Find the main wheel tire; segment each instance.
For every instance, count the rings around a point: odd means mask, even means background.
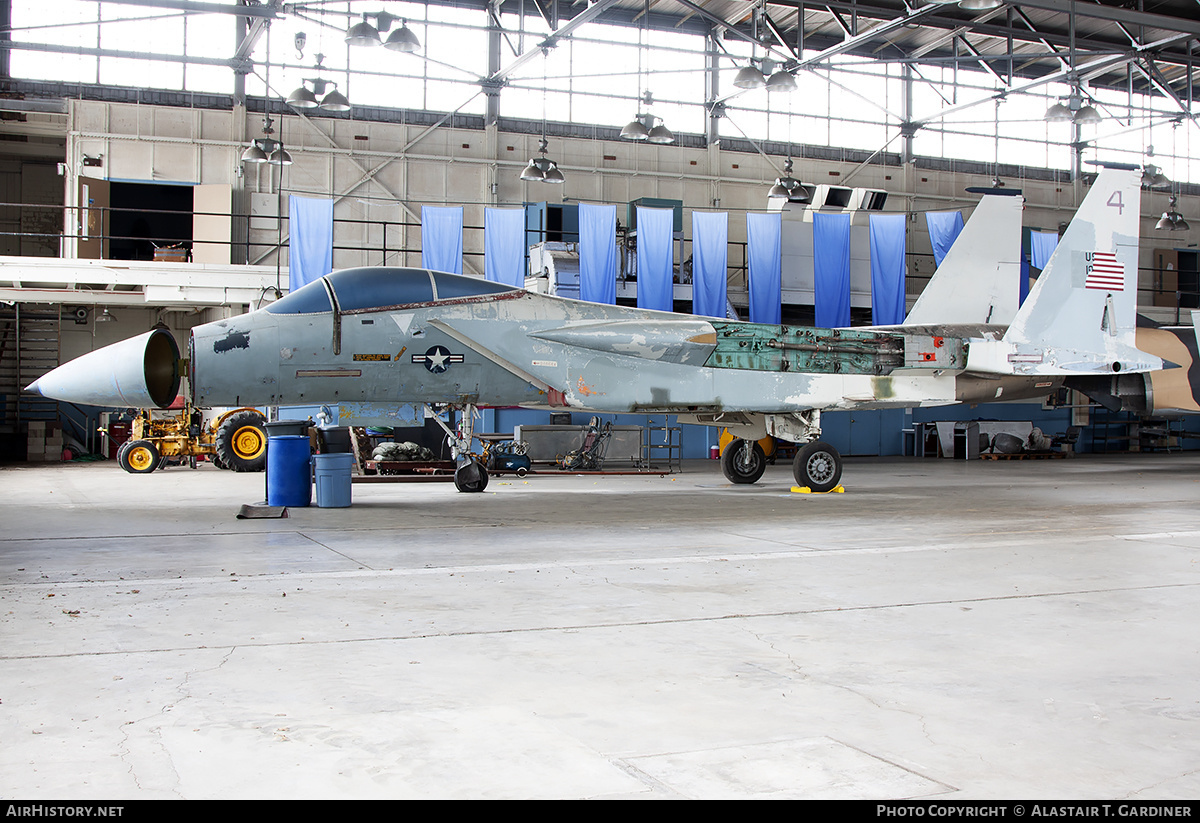
[[[256,472],[265,469],[267,440],[263,417],[255,411],[242,411],[229,416],[218,428],[215,444],[217,455],[223,465],[237,472]]]
[[[148,474],[158,468],[161,460],[157,447],[150,441],[140,440],[125,444],[118,452],[118,461],[121,468],[130,473],[139,474]]]
[[[815,441],[804,446],[797,454],[793,464],[793,474],[798,485],[809,488],[814,492],[830,492],[839,485],[842,469],[842,460],[837,450],[828,443],[821,441]]]
[[[721,457],[721,467],[726,478],[734,484],[753,484],[760,479],[766,468],[766,459],[763,449],[757,442],[744,440],[734,440],[726,448]]]
[[[481,462],[474,461],[456,469],[454,477],[455,485],[459,492],[470,493],[479,493],[486,489],[488,482],[488,474]]]

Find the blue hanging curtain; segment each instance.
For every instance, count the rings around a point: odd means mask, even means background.
[[[894,325],[902,323],[906,314],[905,273],[905,250],[906,216],[902,214],[890,215],[872,214],[869,219],[872,297],[872,321],[874,325]]]
[[[693,256],[692,285],[693,293],[693,313],[697,315],[725,318],[726,314],[727,290],[728,219],[727,213],[711,213],[692,211]]]
[[[524,249],[525,231],[525,209],[501,208],[485,208],[485,280],[520,288],[524,286],[525,253]]]
[[[422,267],[431,270],[462,274],[462,258],[463,242],[462,238],[463,218],[463,207],[437,207],[423,206],[422,211]]]
[[[663,311],[673,311],[673,253],[672,244],[673,222],[673,210],[637,207],[637,306],[641,308]]]
[[[615,305],[616,295],[617,250],[615,237],[616,225],[616,207],[612,205],[597,205],[581,203],[578,210],[580,239],[579,244],[580,266],[580,299],[587,301]]]
[[[1057,232],[1030,231],[1031,247],[1031,261],[1033,268],[1044,269],[1057,246],[1059,239]]]
[[[333,200],[289,196],[289,290],[294,291],[332,271],[333,213]]]
[[[936,266],[940,266],[946,254],[965,225],[960,211],[953,212],[925,212],[926,220]]]
[[[749,318],[751,322],[773,324],[779,324],[781,320],[781,214],[747,213],[747,254],[749,289]]]
[[[813,218],[814,256],[815,324],[823,328],[838,328],[850,326],[850,216],[846,214],[825,214],[817,212]]]

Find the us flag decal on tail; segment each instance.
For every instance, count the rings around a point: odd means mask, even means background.
[[[1124,291],[1125,275],[1124,267],[1117,259],[1114,253],[1097,251],[1084,253],[1086,271],[1085,288],[1109,291]]]

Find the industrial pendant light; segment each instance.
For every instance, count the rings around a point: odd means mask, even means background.
[[[1162,216],[1155,226],[1155,230],[1178,231],[1187,231],[1191,227],[1177,210],[1177,196],[1172,194],[1169,200],[1169,207],[1167,212],[1164,212]]]
[[[753,65],[749,65],[740,69],[733,82],[733,85],[738,88],[748,90],[763,88],[766,86],[766,79],[762,71]]]
[[[778,178],[768,192],[768,197],[772,199],[786,199],[793,202],[806,202],[810,199],[807,191],[799,181],[792,177],[793,161],[789,156],[784,163],[784,174]]]
[[[407,27],[406,21],[402,21],[402,26],[390,35],[384,45],[387,49],[404,53],[418,53],[421,48],[420,41],[412,30]]]
[[[619,137],[633,141],[644,141],[657,144],[670,144],[675,142],[675,136],[665,125],[663,120],[648,112],[653,103],[652,91],[647,90],[643,93],[641,88],[642,68],[643,33],[649,14],[649,4],[647,0],[643,14],[643,28],[639,30],[638,57],[638,93],[644,109],[638,112],[632,120],[623,127]]]
[[[1068,122],[1080,125],[1094,125],[1100,123],[1102,119],[1097,109],[1092,104],[1091,98],[1082,92],[1081,88],[1077,83],[1068,95],[1049,107],[1044,117],[1046,122]]]
[[[647,139],[649,143],[662,144],[671,144],[675,142],[675,136],[665,125],[660,118],[655,118],[659,122],[649,130]]]
[[[535,157],[531,159],[520,175],[520,179],[530,182],[540,182],[558,184],[565,182],[565,178],[553,160],[549,160],[545,155],[549,144],[544,136],[540,139],[539,146],[540,157]]]
[[[1069,14],[1069,38],[1068,81],[1071,87],[1068,95],[1049,107],[1043,119],[1048,122],[1071,122],[1077,125],[1094,125],[1100,123],[1102,119],[1091,99],[1084,93],[1078,76],[1075,72],[1076,63],[1075,30],[1075,13]],[[966,0],[959,0],[964,4]]]
[[[764,85],[769,92],[775,92],[779,91],[789,93],[797,89],[798,85],[794,76],[791,72],[780,69],[771,74]]]
[[[254,139],[241,155],[241,162],[262,163],[270,163],[276,165],[289,165],[293,162],[291,156],[283,147],[281,142],[276,140],[271,137],[274,131],[271,118],[267,114],[264,118],[263,127],[263,137]]]
[[[321,109],[329,112],[345,112],[351,109],[350,101],[337,88],[337,82],[320,77],[324,55],[319,53],[315,55],[316,63],[315,68],[318,74],[316,78],[304,78],[301,85],[290,93],[287,99],[288,106],[303,110]],[[311,84],[311,90],[304,84]]]
[[[363,13],[361,21],[349,27],[344,38],[347,44],[353,46],[372,47],[382,45],[389,50],[407,53],[414,53],[419,51],[421,47],[419,39],[407,26],[406,20],[384,11],[370,13]],[[385,42],[380,35],[389,31],[398,19],[402,24],[400,28],[392,32]],[[375,22],[374,26],[369,22],[372,18]]]
[[[379,31],[367,21],[368,14],[362,14],[362,21],[349,27],[346,33],[345,42],[352,46],[364,46],[369,47],[382,45]]]

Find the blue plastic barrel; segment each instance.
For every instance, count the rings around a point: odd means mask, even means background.
[[[305,507],[311,504],[311,452],[310,441],[307,436],[290,435],[268,437],[266,484],[267,488],[267,503],[271,506],[282,506]]]
[[[322,508],[347,507],[351,505],[352,468],[354,456],[348,453],[314,454],[313,459],[317,506]]]

